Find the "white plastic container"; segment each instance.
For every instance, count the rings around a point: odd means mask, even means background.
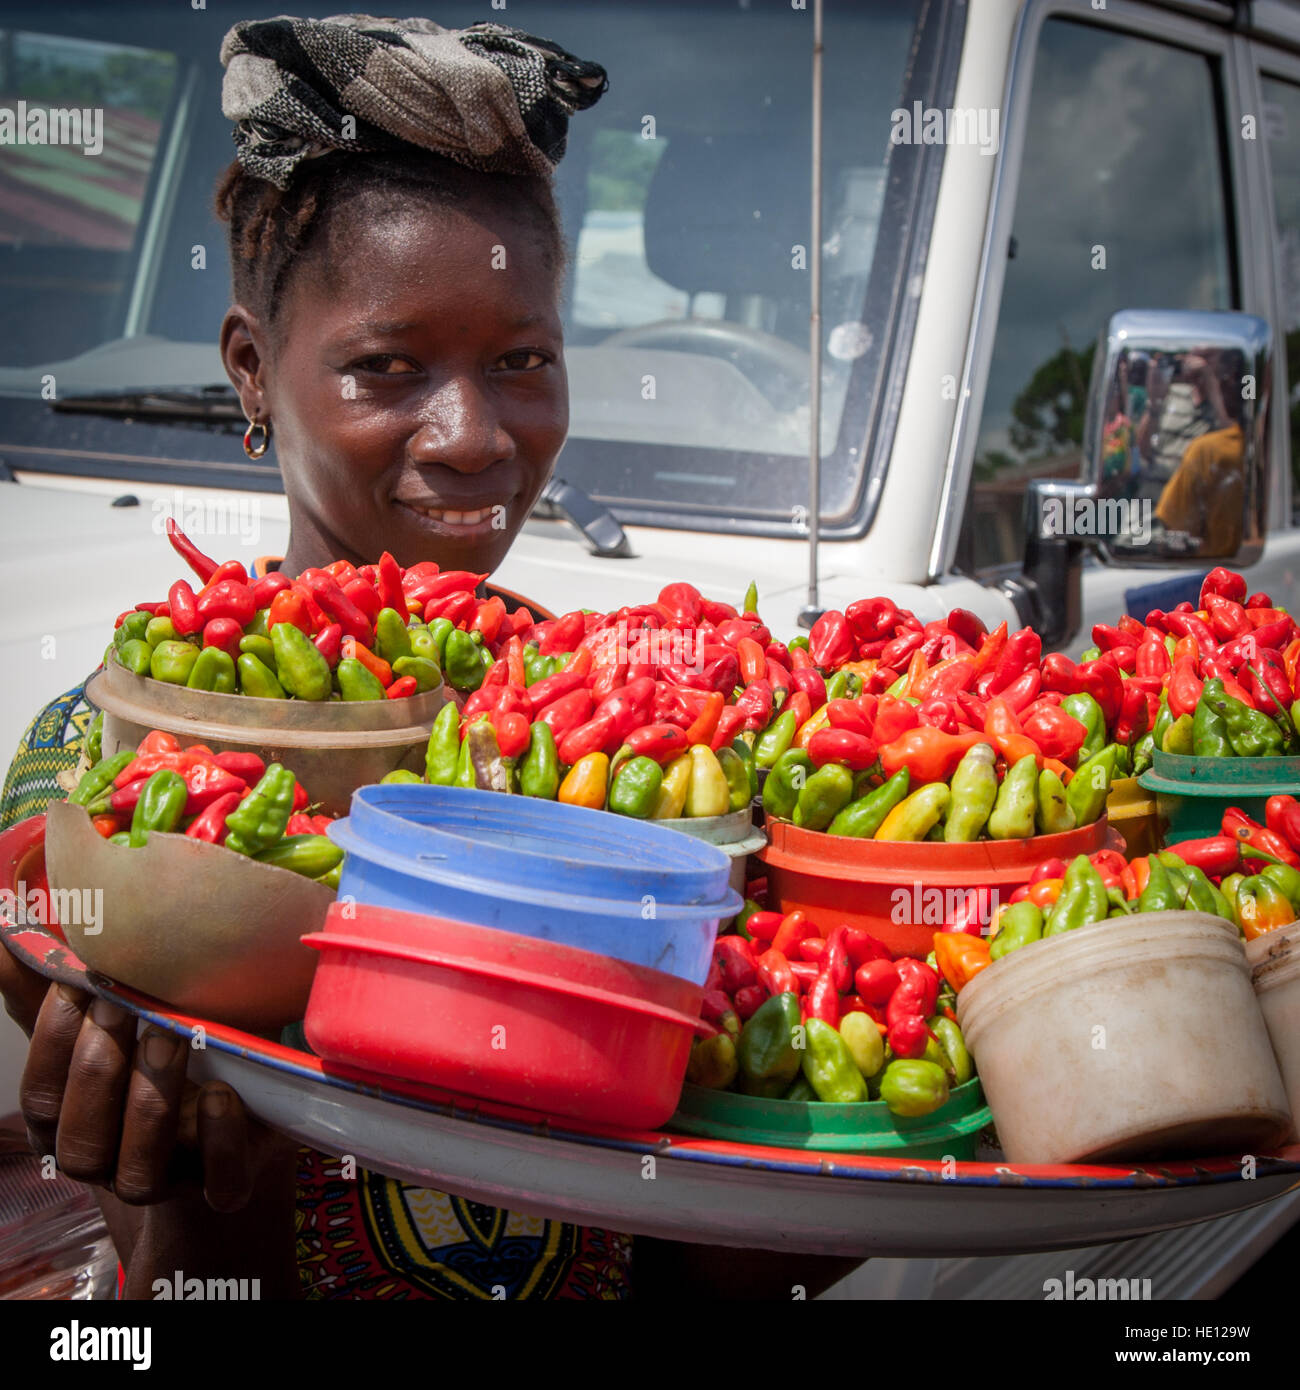
[[[1300,1117],[1300,920],[1265,934],[1246,944],[1246,958],[1252,966],[1252,980],[1287,1091],[1293,1118]]]
[[[1007,1159],[1017,1163],[1067,1163],[1106,1159],[1263,1152],[1289,1138],[1292,1124],[1285,1090],[1235,928],[1215,916],[1174,910],[1099,922],[1024,947],[980,972],[958,995],[958,1020],[974,1057]]]

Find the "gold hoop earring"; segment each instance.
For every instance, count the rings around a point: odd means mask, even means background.
[[[271,437],[270,423],[250,420],[243,438],[243,445],[246,455],[251,459],[259,459],[266,453]],[[262,430],[262,438],[259,446],[254,447],[252,441],[254,430]]]

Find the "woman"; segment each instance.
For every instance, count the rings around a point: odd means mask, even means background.
[[[237,25],[225,38],[223,109],[236,123],[237,158],[218,186],[218,212],[229,221],[235,301],[219,333],[224,362],[250,423],[244,447],[256,456],[273,430],[290,511],[288,573],[342,558],[365,564],[388,548],[405,566],[430,557],[445,567],[491,572],[502,559],[549,476],[567,431],[568,410],[558,300],[565,256],[548,171],[563,151],[567,117],[604,91],[605,73],[544,41],[487,23],[455,33],[423,20],[381,21],[349,15],[326,22],[281,19]],[[0,985],[8,1010],[32,1037],[21,1097],[33,1145],[71,1176],[95,1185],[126,1272],[125,1295],[148,1298],[155,1277],[260,1277],[263,1297],[570,1297],[620,1297],[630,1289],[630,1238],[500,1211],[363,1172],[345,1178],[336,1158],[298,1150],[251,1120],[230,1087],[185,1082],[186,1047],[156,1029],[136,1040],[134,1018],[102,1002],[44,982],[0,950]],[[722,1287],[730,1296],[816,1294],[855,1264],[637,1240],[636,1293],[688,1298]],[[75,764],[88,712],[80,688],[55,702],[32,723],[5,787],[3,825],[44,809],[58,770]]]

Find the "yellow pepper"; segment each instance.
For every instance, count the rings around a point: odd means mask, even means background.
[[[730,809],[730,787],[718,758],[706,744],[696,744],[689,750],[690,774],[686,792],[684,810],[686,817],[702,817],[726,814]]]
[[[951,794],[946,783],[936,782],[920,787],[892,809],[876,832],[874,839],[889,841],[922,841],[930,830],[940,819],[947,807]]]
[[[562,803],[600,809],[605,806],[609,760],[605,753],[597,751],[583,756],[569,771],[560,786],[557,799]]]
[[[812,735],[822,728],[829,726],[829,718],[828,705],[824,705],[799,727],[792,742],[792,747],[806,750]]]
[[[691,778],[692,760],[689,751],[672,760],[664,770],[657,801],[651,819],[674,819],[683,816],[688,786]]]

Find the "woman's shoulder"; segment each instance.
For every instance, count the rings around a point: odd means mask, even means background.
[[[61,772],[72,769],[80,758],[83,742],[96,712],[85,697],[86,680],[47,703],[36,715],[24,733],[8,770],[0,798],[0,830],[43,811],[49,800],[61,794],[58,777]]]

